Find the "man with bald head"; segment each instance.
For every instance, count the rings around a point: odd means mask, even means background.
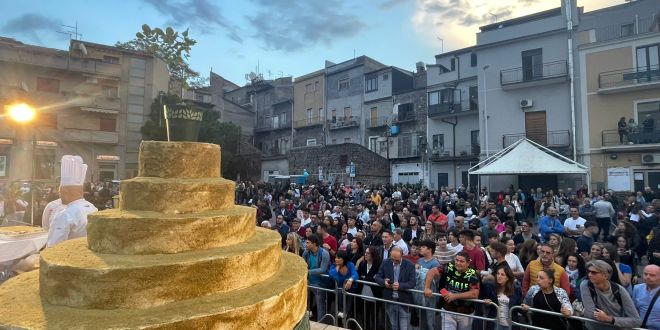
[[[657,301],[660,294],[660,267],[652,264],[644,267],[643,275],[644,283],[634,286],[633,293],[633,300],[641,318],[644,321],[640,328],[644,328],[656,330],[660,330],[660,302]]]

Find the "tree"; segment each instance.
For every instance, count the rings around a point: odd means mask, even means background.
[[[190,67],[188,61],[190,57],[191,48],[198,42],[194,39],[190,38],[187,30],[180,33],[169,27],[164,30],[160,28],[156,28],[152,29],[149,25],[143,24],[141,32],[136,32],[136,38],[127,42],[117,42],[115,46],[121,48],[148,53],[163,59],[167,64],[170,75],[170,92],[174,89],[177,83],[181,84],[185,87],[200,87],[204,82],[199,73]]]

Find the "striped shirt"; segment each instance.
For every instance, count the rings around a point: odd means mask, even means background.
[[[450,249],[446,251],[441,251],[437,249],[435,250],[434,256],[439,262],[442,265],[448,264],[449,262],[453,261],[454,256],[457,254],[457,250],[452,250]]]

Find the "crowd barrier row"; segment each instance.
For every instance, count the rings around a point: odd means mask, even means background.
[[[422,290],[411,289],[406,291],[423,296],[423,305],[410,304],[346,291],[343,287],[338,287],[335,281],[325,274],[320,276],[332,280],[333,288],[325,288],[317,286],[308,285],[309,289],[321,291],[334,296],[331,310],[319,318],[318,322],[331,321],[334,326],[354,327],[360,330],[366,330],[364,326],[367,321],[368,314],[372,314],[373,317],[370,324],[379,329],[390,329],[390,325],[383,308],[378,308],[375,303],[381,303],[385,306],[390,305],[396,305],[409,308],[411,313],[417,313],[423,311],[434,313],[433,315],[441,315],[446,314],[459,316],[475,320],[481,320],[485,329],[486,323],[492,322],[496,325],[498,324],[499,306],[495,303],[477,299],[459,299],[461,300],[489,306],[493,308],[495,312],[492,318],[484,316],[454,312],[442,309],[426,306],[426,299],[442,299],[442,295],[434,292],[432,297],[426,298]],[[541,313],[588,323],[604,324],[600,321],[578,316],[565,316],[560,313],[528,307],[526,311],[530,313]],[[547,330],[547,328],[540,327],[529,324],[518,322],[513,316],[517,313],[525,310],[520,306],[513,306],[508,312],[511,325],[533,330]],[[358,280],[353,283],[356,283],[382,288],[379,284],[370,281]],[[363,319],[356,318],[358,307],[355,303],[360,298]],[[348,313],[349,298],[353,298],[352,313]],[[372,313],[367,313],[367,304],[374,304],[371,308]],[[424,313],[419,313],[419,321],[423,323]],[[440,325],[442,320],[436,318],[435,322]],[[632,330],[648,330],[644,328],[635,328]],[[339,299],[343,301],[340,309],[339,305]],[[342,324],[339,324],[339,319],[342,319]],[[308,305],[308,312],[312,306]],[[437,324],[435,328],[441,328]]]

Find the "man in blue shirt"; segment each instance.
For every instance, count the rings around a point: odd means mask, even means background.
[[[553,207],[549,207],[546,212],[546,215],[539,220],[539,231],[542,235],[544,242],[547,241],[550,234],[556,233],[562,236],[564,232],[564,228],[561,221],[557,215],[557,210]]]
[[[308,267],[308,285],[315,288],[310,288],[309,292],[314,296],[317,309],[317,321],[321,321],[326,313],[326,292],[316,288],[324,288],[323,282],[321,274],[327,274],[330,261],[330,256],[327,250],[320,247],[322,240],[319,234],[312,234],[306,241],[306,250],[303,254],[303,258],[306,262]]]
[[[660,303],[658,300],[658,295],[660,295],[660,267],[652,264],[644,267],[643,277],[645,283],[634,286],[633,293],[633,300],[641,318],[643,321],[642,328],[656,330],[660,329]]]
[[[418,289],[423,290],[423,287],[427,271],[440,266],[440,262],[434,256],[436,245],[432,240],[423,240],[419,242],[421,259],[420,257],[417,262],[416,266],[418,274]],[[422,324],[419,328],[424,330],[426,329],[431,330],[435,329],[434,324],[436,313],[426,310],[421,310],[421,318]],[[434,308],[436,307],[436,297],[427,297],[422,302],[423,306]],[[431,283],[431,288],[435,293],[435,283]],[[421,283],[421,287],[419,287],[420,281]]]

